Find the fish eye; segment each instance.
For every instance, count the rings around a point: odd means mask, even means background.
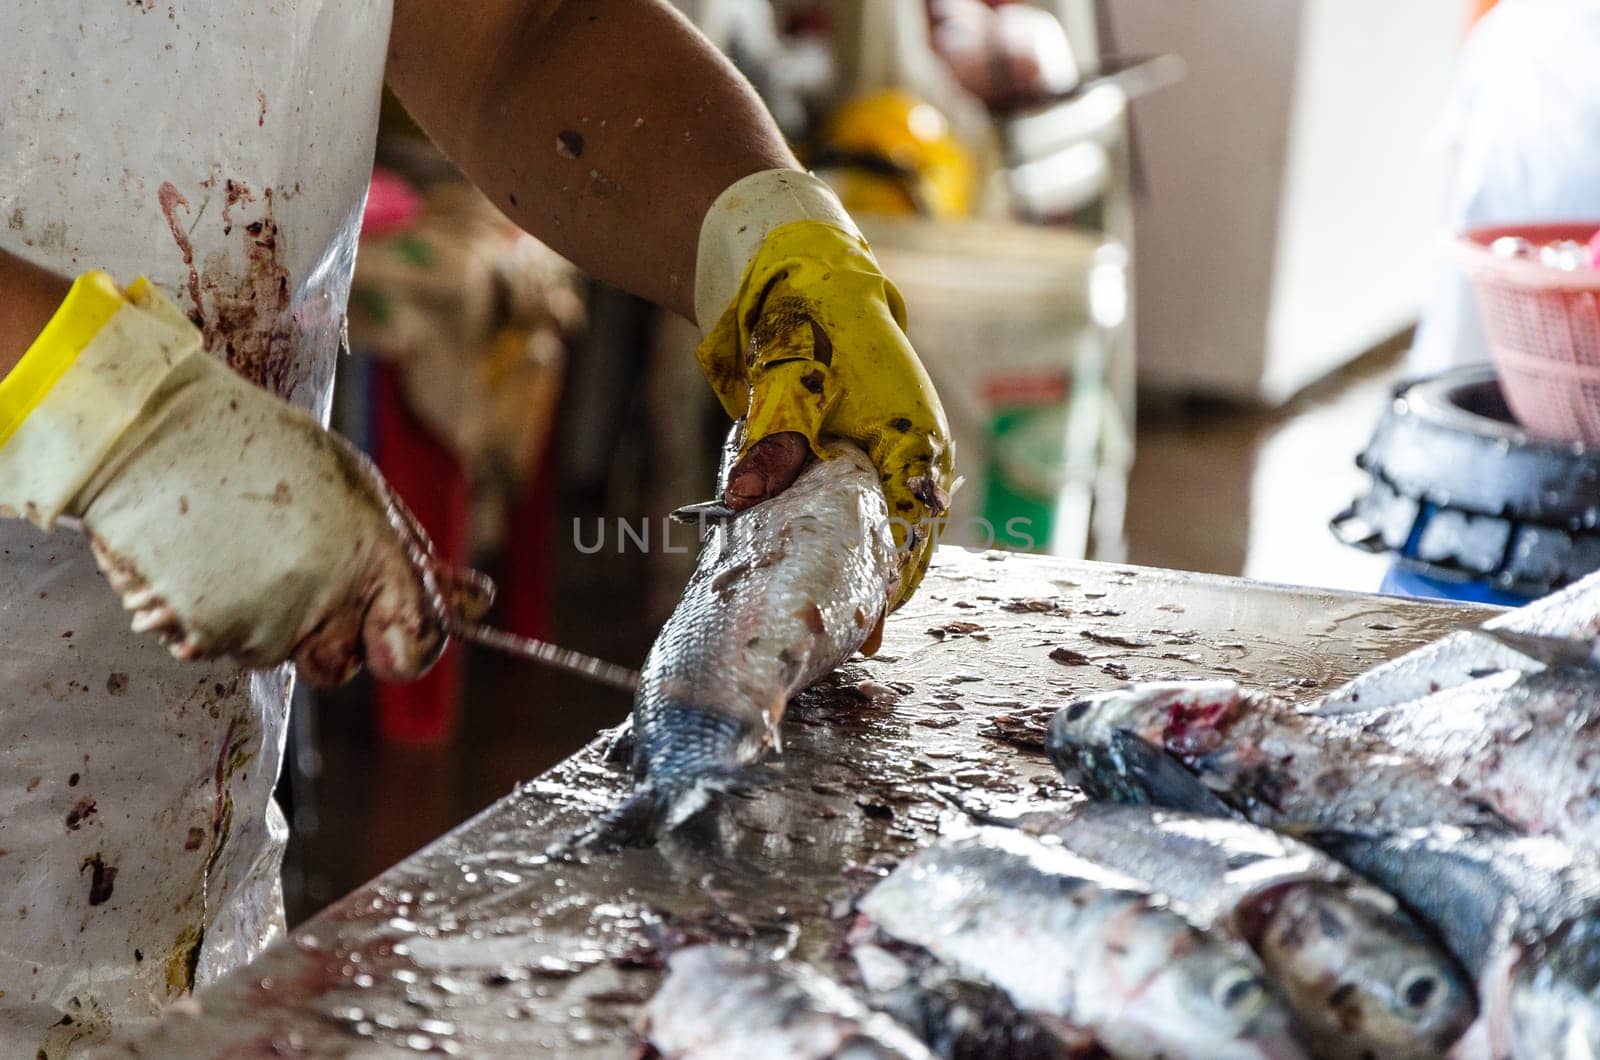
[[[1265,998],[1265,990],[1259,978],[1246,968],[1231,968],[1220,974],[1212,984],[1211,995],[1214,1002],[1225,1011],[1241,1019],[1246,1019],[1254,1015],[1263,1005]]]
[[[1434,970],[1427,968],[1415,968],[1404,973],[1397,982],[1397,990],[1400,997],[1409,1008],[1420,1011],[1428,1007],[1443,994],[1440,978]]]
[[[1068,706],[1065,714],[1067,722],[1074,722],[1079,720],[1091,709],[1091,703],[1087,700],[1080,700]]]

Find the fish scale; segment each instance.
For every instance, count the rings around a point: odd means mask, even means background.
[[[958,972],[1002,988],[1020,1008],[1087,1030],[1114,1057],[1177,1060],[1258,1060],[1303,1057],[1282,1002],[1265,987],[1259,961],[1234,939],[1201,931],[1131,879],[1040,839],[1003,828],[982,828],[972,836],[938,843],[911,856],[860,901],[860,910],[888,936],[924,948]]]
[[[1333,716],[1334,723],[1363,732],[1432,770],[1444,782],[1481,797],[1509,822],[1526,831],[1556,835],[1591,853],[1600,853],[1600,680],[1592,670],[1555,666],[1530,672],[1502,671],[1397,706]]]
[[[1313,1053],[1324,1058],[1384,1057],[1393,1060],[1434,1057],[1463,1032],[1474,1016],[1473,992],[1450,957],[1443,954],[1388,894],[1358,878],[1333,859],[1313,847],[1249,823],[1148,807],[1093,802],[1031,808],[1007,823],[1031,834],[1053,837],[1074,853],[1127,876],[1172,900],[1176,909],[1203,930],[1222,929],[1254,948],[1313,1040]],[[1328,1000],[1337,990],[1342,1000],[1336,1007]]]

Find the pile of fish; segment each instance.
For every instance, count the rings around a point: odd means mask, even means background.
[[[1534,604],[1439,641],[1371,671],[1320,701],[1301,708],[1227,682],[1150,684],[1086,699],[1064,707],[1051,722],[1045,746],[1058,765],[1095,797],[1229,818],[1308,841],[1396,898],[1466,971],[1474,989],[1480,1017],[1453,1045],[1451,1056],[1531,1059],[1600,1057],[1600,676],[1594,640],[1600,625],[1600,575]]]
[[[909,857],[862,896],[833,970],[712,945],[679,950],[646,1016],[644,1034],[664,1057],[877,1057],[1382,1058],[1600,1058],[1600,588],[1599,577],[1378,667],[1319,701],[1300,706],[1223,681],[1139,685],[1066,704],[1049,724],[1045,750],[1087,799],[996,808],[968,805],[960,792],[944,792],[960,812],[952,834]],[[648,843],[687,820],[779,744],[786,701],[877,638],[898,565],[876,472],[861,451],[842,445],[773,501],[712,519],[694,577],[645,663],[631,726],[634,793],[581,840],[598,848]]]

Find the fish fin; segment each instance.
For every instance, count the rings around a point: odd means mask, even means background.
[[[729,522],[740,514],[720,500],[710,500],[683,506],[670,512],[669,518],[678,523],[686,525],[706,526]]]
[[[636,739],[631,718],[608,732],[608,741],[602,753],[602,762],[609,766],[626,766],[631,763],[636,745]]]
[[[601,815],[592,827],[578,834],[566,844],[573,850],[611,851],[652,846],[661,836],[674,830],[704,809],[716,793],[734,791],[745,796],[771,775],[748,765],[698,773],[691,782],[671,785],[646,784],[635,789],[622,804]]]
[[[1108,755],[1119,777],[1146,802],[1151,805],[1209,816],[1237,818],[1241,816],[1172,755],[1132,731],[1121,728],[1112,730],[1108,742]]]
[[[667,828],[667,823],[678,801],[678,793],[651,785],[636,790],[619,806],[601,815],[590,828],[579,833],[564,845],[568,852],[586,850],[613,852],[623,849],[652,846]]]
[[[873,657],[881,647],[884,634],[884,630],[887,608],[880,614],[875,626],[862,645],[859,650],[861,655],[865,657]]]

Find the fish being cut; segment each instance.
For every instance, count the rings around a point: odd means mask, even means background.
[[[1070,852],[1133,879],[1152,892],[1168,896],[1176,910],[1202,930],[1223,929],[1252,947],[1285,997],[1317,1056],[1347,1060],[1376,1056],[1397,1059],[1436,1057],[1466,1029],[1475,1015],[1474,992],[1457,965],[1387,893],[1361,879],[1317,848],[1246,822],[1142,806],[1089,802],[1039,806],[1003,822],[1031,834],[1055,838]]]
[[[790,698],[847,660],[879,630],[899,567],[877,471],[860,448],[840,442],[825,460],[814,461],[782,494],[708,527],[696,570],[644,662],[632,716],[634,792],[625,804],[605,815],[586,842],[604,847],[645,844],[683,822],[772,748],[781,746],[779,726]]]
[[[807,1060],[933,1060],[932,1054],[908,1031],[885,1015],[874,1012],[845,988],[804,963],[774,961],[727,947],[706,945],[681,950],[669,957],[667,977],[644,1011],[641,1030],[656,1051],[669,1060],[751,1060],[764,1057]]]
[[[1346,833],[1317,835],[1318,842],[1357,871],[1392,892],[1429,923],[1477,980],[1482,1018],[1456,1054],[1522,1060],[1591,1060],[1600,1055],[1600,866],[1555,838],[1477,834],[1456,828],[1435,828],[1385,835]]]
[[[858,908],[889,936],[925,949],[960,973],[1002,988],[1020,1008],[1088,1031],[1114,1057],[1221,1060],[1302,1057],[1285,1006],[1269,989],[1256,956],[1233,938],[1201,931],[1131,879],[1076,856],[1056,843],[1003,828],[984,828],[967,837],[939,843],[912,855],[862,899]]]
[[[1079,700],[1064,707],[1052,718],[1046,739],[1047,751],[1060,768],[1072,771],[1096,796],[1212,813],[1218,798],[1256,823],[1272,827],[1358,828],[1387,831],[1438,823],[1509,831],[1511,827],[1483,798],[1443,783],[1431,767],[1400,752],[1379,736],[1335,719],[1298,713],[1290,704],[1224,680],[1144,684]]]

